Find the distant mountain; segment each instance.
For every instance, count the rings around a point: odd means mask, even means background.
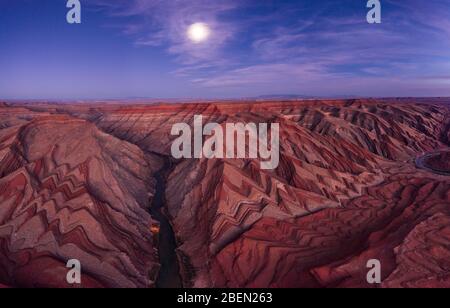
[[[252,99],[263,100],[268,100],[279,99],[286,100],[305,99],[313,99],[318,97],[304,95],[288,94],[283,94],[281,95],[275,94],[271,95],[261,95],[256,97],[252,97]]]
[[[289,94],[273,94],[269,95],[263,95],[249,98],[249,99],[260,100],[293,100],[314,99],[349,99],[362,98],[354,95],[347,95],[325,96],[311,96],[307,95]]]

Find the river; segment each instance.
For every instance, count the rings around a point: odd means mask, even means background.
[[[156,288],[182,288],[182,282],[180,276],[180,269],[176,252],[177,246],[176,238],[169,220],[164,212],[166,203],[165,196],[166,182],[169,171],[170,172],[172,165],[169,159],[161,156],[164,160],[164,166],[155,174],[156,184],[156,190],[150,210],[150,215],[160,223],[160,228],[158,244],[159,259],[160,261],[161,267],[156,284]]]

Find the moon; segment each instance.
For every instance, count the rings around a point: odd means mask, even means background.
[[[190,25],[187,32],[188,37],[192,42],[196,43],[200,43],[206,41],[209,37],[211,32],[207,24],[203,23],[195,23],[191,25]]]

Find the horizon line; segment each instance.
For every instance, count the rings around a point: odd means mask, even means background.
[[[39,98],[35,99],[23,98],[0,98],[0,103],[15,103],[19,102],[42,103],[72,103],[95,102],[118,102],[122,101],[131,102],[154,103],[161,102],[189,102],[198,101],[202,102],[239,101],[272,101],[281,100],[286,101],[321,100],[335,100],[358,99],[440,99],[450,99],[450,96],[362,96],[348,95],[327,96],[287,95],[263,95],[259,96],[222,98],[217,97],[213,98],[188,97],[182,98],[152,98],[148,97],[136,98],[66,98],[59,99],[55,98]]]

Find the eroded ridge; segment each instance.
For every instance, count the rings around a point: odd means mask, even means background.
[[[70,259],[79,259],[82,265],[83,274],[81,287],[148,287],[153,285],[158,271],[158,264],[150,230],[153,221],[145,208],[151,195],[151,168],[147,162],[152,160],[135,146],[105,134],[88,122],[65,116],[49,116],[33,119],[26,123],[20,122],[16,125],[0,131],[2,154],[0,188],[0,281],[10,286],[33,287],[39,286],[52,287],[69,286],[66,281],[66,262]]]
[[[137,253],[131,257],[139,273],[150,268],[150,286],[158,270],[156,254],[136,252],[154,251],[149,225],[158,224],[142,209],[152,200],[155,189],[155,175],[162,165],[159,156],[170,157],[170,146],[175,137],[170,134],[172,125],[182,122],[192,126],[195,115],[202,115],[205,122],[226,123],[280,123],[280,165],[274,170],[261,170],[258,161],[253,159],[187,159],[175,161],[165,184],[165,213],[173,229],[183,286],[212,287],[345,287],[366,286],[367,261],[374,258],[381,260],[383,281],[380,287],[401,286],[448,286],[448,253],[449,177],[416,167],[416,157],[448,147],[450,105],[447,101],[435,99],[404,99],[399,100],[349,100],[265,102],[225,102],[141,105],[105,104],[57,105],[41,104],[1,107],[16,112],[16,125],[9,115],[3,115],[2,142],[6,145],[1,150],[8,164],[0,168],[4,178],[27,165],[36,163],[27,153],[40,153],[37,148],[27,152],[30,143],[18,138],[8,139],[18,127],[24,127],[37,118],[66,114],[72,119],[80,119],[84,131],[89,127],[104,138],[99,154],[75,146],[75,139],[71,139],[71,151],[58,147],[49,147],[38,156],[49,157],[69,152],[73,155],[85,155],[80,164],[89,159],[102,167],[89,166],[90,174],[101,174],[100,170],[109,170],[108,176],[118,181],[113,186],[87,179],[72,183],[77,187],[85,183],[90,198],[96,198],[114,208],[114,215],[126,213],[120,227],[134,235],[129,242],[119,237],[113,243],[132,243],[125,247]],[[114,234],[118,231],[102,221],[98,224]],[[48,141],[53,145],[61,143],[67,136]],[[123,275],[135,283],[137,275]],[[59,158],[57,167],[68,163]],[[116,236],[103,231],[106,239]],[[0,277],[17,277],[9,273]],[[42,183],[38,182],[35,189],[41,189]],[[128,231],[138,229],[141,235]],[[79,164],[70,164],[70,171]],[[108,159],[118,154],[119,159]]]

